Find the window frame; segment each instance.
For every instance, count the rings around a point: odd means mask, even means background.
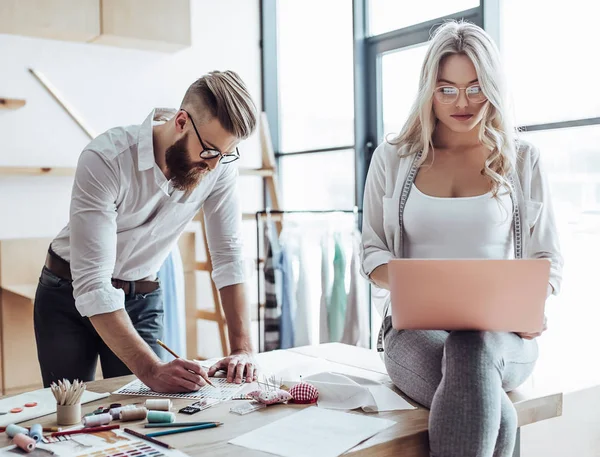
[[[381,67],[381,56],[385,53],[398,50],[428,41],[432,32],[446,20],[453,19],[465,19],[492,31],[493,36],[499,29],[499,0],[480,0],[479,7],[474,8],[374,36],[368,35],[368,0],[352,0],[353,16],[354,92],[354,120],[355,140],[353,145],[346,144],[333,147],[285,152],[281,151],[280,107],[278,77],[277,20],[277,0],[260,0],[261,33],[262,105],[269,122],[274,151],[278,166],[285,157],[301,154],[317,154],[340,150],[355,149],[355,204],[361,211],[366,176],[372,155],[383,134],[383,123],[379,113],[382,108]],[[268,197],[265,193],[265,207],[269,206]]]

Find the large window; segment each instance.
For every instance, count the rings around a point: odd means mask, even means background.
[[[284,210],[347,209],[356,203],[361,206],[361,188],[373,149],[387,134],[397,134],[403,126],[416,96],[419,74],[428,41],[435,28],[448,19],[464,19],[493,31],[501,51],[517,125],[525,128],[520,136],[538,147],[548,177],[565,260],[563,290],[558,300],[564,304],[560,315],[561,323],[569,321],[570,313],[600,316],[600,308],[592,297],[597,294],[594,275],[600,244],[600,98],[594,89],[597,78],[596,19],[600,14],[600,3],[587,0],[573,0],[560,6],[541,0],[435,0],[412,3],[396,0],[268,0],[277,6],[277,56],[279,131],[277,142]],[[373,327],[376,335],[378,321],[374,314]],[[499,5],[499,15],[492,13]]]
[[[415,46],[387,53],[382,56],[381,63],[381,82],[382,86],[383,130],[384,135],[399,132],[406,121],[411,107],[414,102],[418,90],[419,74],[427,47],[425,42]]]
[[[333,209],[344,210],[353,208],[355,201],[354,188],[355,184],[354,149],[339,151],[305,154],[287,156],[281,159],[280,176],[285,190],[284,197],[286,210],[329,210]]]
[[[517,123],[527,128],[520,136],[539,148],[542,162],[548,178],[565,263],[561,293],[546,308],[549,319],[549,331],[540,341],[542,348],[539,365],[543,365],[544,372],[560,378],[565,373],[578,372],[577,388],[600,375],[600,368],[589,364],[590,350],[596,346],[596,323],[600,317],[598,302],[597,258],[600,251],[600,98],[594,88],[598,80],[596,59],[597,49],[597,18],[600,13],[600,3],[584,0],[573,0],[555,8],[542,0],[503,0],[502,5],[501,40],[500,45],[512,95]],[[577,353],[571,350],[573,346],[564,343],[575,340],[582,350]]]
[[[279,158],[283,202],[285,210],[350,209],[355,205],[354,144],[353,30],[352,2],[347,0],[278,0],[277,5],[278,64],[280,127]]]

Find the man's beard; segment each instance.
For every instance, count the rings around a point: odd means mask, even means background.
[[[167,167],[174,187],[179,190],[189,192],[195,189],[209,169],[205,162],[195,164],[190,160],[188,151],[186,147],[187,133],[186,135],[177,141],[167,149],[165,158]]]

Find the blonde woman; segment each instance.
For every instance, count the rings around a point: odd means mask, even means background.
[[[431,409],[429,429],[431,455],[437,457],[507,457],[512,455],[516,437],[517,414],[506,393],[520,385],[530,376],[538,355],[536,334],[411,330],[397,331],[391,327],[387,262],[393,258],[548,258],[552,262],[548,295],[559,292],[562,263],[547,181],[540,167],[538,150],[517,138],[507,111],[498,49],[482,28],[469,23],[447,22],[433,36],[422,67],[418,96],[405,125],[397,137],[379,146],[374,154],[367,178],[364,201],[362,269],[375,286],[374,298],[383,318],[382,337],[385,365],[395,385],[414,400]]]

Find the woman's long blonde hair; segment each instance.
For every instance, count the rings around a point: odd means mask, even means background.
[[[399,134],[388,143],[400,146],[398,152],[405,156],[412,155],[422,151],[419,166],[427,159],[429,153],[433,151],[432,137],[436,124],[436,120],[433,110],[433,99],[437,81],[440,63],[444,57],[454,54],[463,54],[470,58],[477,72],[479,83],[488,100],[479,129],[479,139],[491,152],[485,163],[483,174],[489,177],[492,182],[492,192],[495,197],[501,187],[511,188],[506,177],[516,161],[515,134],[514,124],[508,115],[509,111],[507,106],[505,85],[498,48],[488,34],[478,26],[468,22],[449,21],[438,28],[432,38],[421,71],[418,95],[411,109],[408,119]]]

